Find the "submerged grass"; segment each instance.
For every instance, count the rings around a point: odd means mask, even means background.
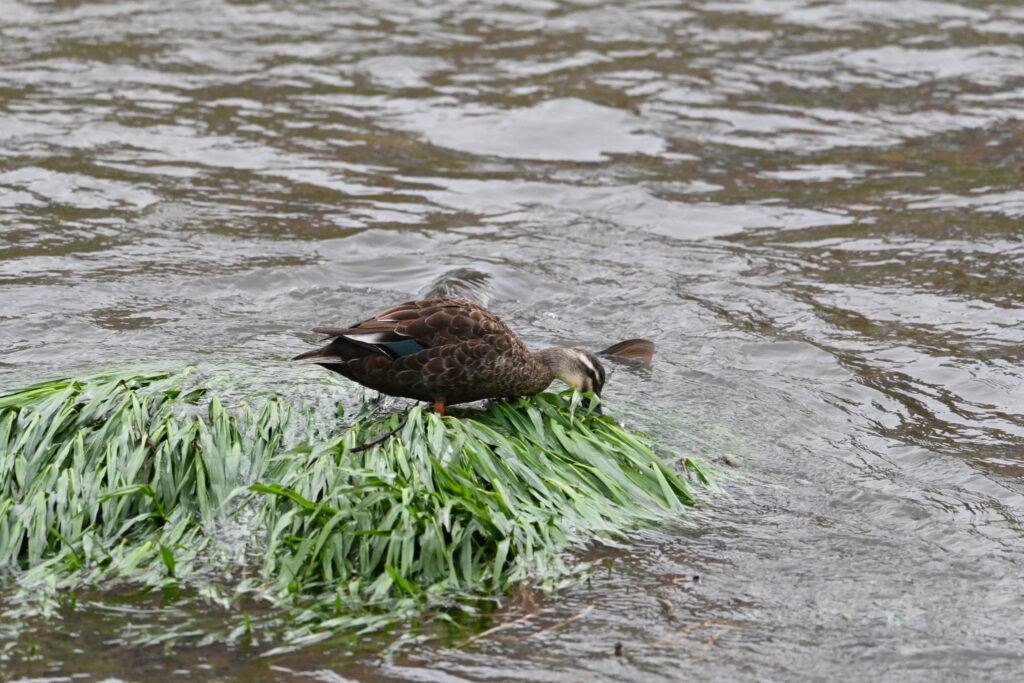
[[[206,383],[196,383],[185,373],[133,373],[48,382],[0,394],[0,569],[33,596],[126,582],[149,587],[193,585],[229,608],[246,595],[285,608],[289,644],[301,644],[341,629],[373,629],[426,611],[444,619],[488,596],[500,596],[519,580],[551,588],[580,570],[563,551],[646,524],[677,519],[694,499],[685,479],[656,454],[649,439],[585,408],[577,393],[545,394],[445,418],[413,406],[400,433],[367,450],[351,449],[398,425],[399,416],[359,420],[342,434],[316,440],[310,430],[289,449],[284,442],[297,431],[290,411],[276,398],[265,398],[257,411],[244,404],[225,409]],[[223,535],[232,533],[244,548],[225,552]],[[698,463],[687,461],[688,475],[707,483]],[[241,615],[235,636],[252,628],[247,616]],[[26,614],[37,603],[22,601]]]

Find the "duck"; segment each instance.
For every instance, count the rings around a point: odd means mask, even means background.
[[[432,298],[401,303],[349,327],[315,327],[312,332],[329,335],[327,344],[294,356],[293,361],[316,364],[366,387],[388,395],[409,398],[430,404],[443,417],[447,406],[482,400],[534,395],[543,391],[557,378],[580,392],[601,395],[607,375],[599,355],[634,365],[649,364],[654,350],[653,342],[643,339],[626,339],[598,353],[572,347],[551,347],[532,352],[504,321],[484,307],[464,298]]]

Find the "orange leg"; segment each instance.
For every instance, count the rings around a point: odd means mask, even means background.
[[[434,404],[434,411],[441,416],[444,416],[445,412],[445,405],[444,401],[435,401]]]

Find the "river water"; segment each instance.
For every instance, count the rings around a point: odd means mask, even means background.
[[[325,643],[280,656],[201,640],[211,608],[200,600],[155,608],[96,598],[67,620],[40,624],[34,653],[0,662],[0,677],[159,679],[176,674],[228,680],[1010,680],[1024,673],[1024,304],[1024,189],[1024,11],[1018,3],[915,0],[800,0],[433,2],[1,2],[0,27],[0,381],[4,386],[115,367],[229,367],[266,391],[283,385],[322,395],[341,381],[284,361],[309,345],[313,325],[351,323],[397,302],[434,292],[470,292],[508,320],[532,346],[563,343],[595,349],[634,335],[655,339],[659,351],[650,373],[615,372],[605,398],[647,414],[667,452],[695,452],[729,471],[730,479],[682,529],[645,530],[612,551],[613,569],[576,588],[537,598],[535,617],[457,649],[433,640],[382,658],[377,650]],[[139,621],[187,633],[169,645],[131,646]]]

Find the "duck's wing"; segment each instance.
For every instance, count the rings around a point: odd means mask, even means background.
[[[350,328],[317,327],[313,331],[343,339],[365,349],[394,358],[413,354],[428,348],[484,338],[494,334],[515,336],[499,318],[485,309],[465,299],[430,299],[407,302],[391,308]]]
[[[617,343],[599,352],[598,355],[604,357],[630,365],[641,367],[650,365],[652,361],[655,347],[654,342],[646,339],[629,339]]]

